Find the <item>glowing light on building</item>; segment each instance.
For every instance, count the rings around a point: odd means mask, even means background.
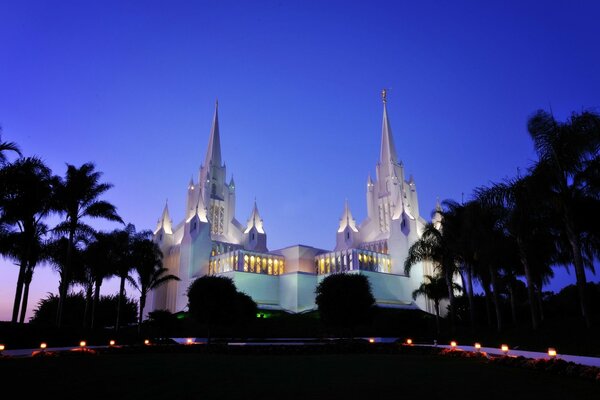
[[[369,343],[375,343],[375,339],[373,338],[369,338]]]
[[[187,344],[190,345],[188,344],[193,344],[193,340],[192,338],[188,338],[186,341]]]
[[[144,339],[144,344],[147,345],[151,344],[150,343],[150,340],[146,339],[145,341]]]
[[[406,338],[406,344],[408,345],[412,345],[413,343],[412,339],[408,338],[407,340]]]

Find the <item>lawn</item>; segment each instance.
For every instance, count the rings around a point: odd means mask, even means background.
[[[433,399],[472,398],[512,400],[516,398],[561,399],[600,399],[600,384],[582,379],[564,377],[538,371],[485,364],[477,360],[425,355],[346,354],[342,355],[231,355],[188,353],[163,353],[159,354],[106,354],[86,357],[15,359],[0,360],[0,373],[5,389],[16,388],[27,398],[37,397],[71,399],[101,398],[112,399],[210,399],[214,398],[251,399],[269,399],[362,398]]]

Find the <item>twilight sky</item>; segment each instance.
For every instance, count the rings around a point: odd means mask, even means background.
[[[535,156],[525,128],[528,115],[540,108],[551,109],[560,120],[574,111],[600,108],[600,54],[598,50],[600,4],[596,1],[438,1],[326,1],[58,1],[0,0],[0,121],[4,140],[17,141],[26,155],[41,156],[56,174],[64,174],[66,163],[95,162],[113,188],[105,198],[117,205],[122,218],[142,229],[153,229],[167,198],[175,224],[183,217],[187,183],[204,158],[216,97],[219,101],[222,152],[229,176],[234,175],[237,193],[237,219],[245,223],[256,196],[271,250],[298,243],[332,249],[345,197],[354,215],[360,222],[366,215],[366,179],[378,160],[382,110],[380,90],[388,87],[388,110],[399,156],[416,181],[421,212],[426,218],[438,198],[468,199],[474,187],[498,181],[528,167]],[[10,319],[17,268],[7,261],[0,261],[0,320]],[[47,292],[57,292],[58,277],[49,266],[38,266],[31,288],[30,311]],[[557,290],[576,279],[559,268],[549,289]],[[105,294],[117,292],[116,281],[103,285]],[[96,223],[97,228],[114,229],[114,224]]]

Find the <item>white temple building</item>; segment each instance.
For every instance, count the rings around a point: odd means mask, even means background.
[[[231,277],[239,290],[251,296],[261,309],[277,309],[293,312],[304,312],[315,308],[315,289],[319,281],[329,274],[340,272],[359,273],[368,277],[377,303],[381,307],[418,308],[433,313],[432,303],[421,297],[414,302],[411,294],[421,283],[425,274],[433,275],[432,265],[421,263],[413,266],[410,277],[404,274],[404,262],[410,245],[418,239],[426,222],[420,215],[415,180],[411,177],[406,181],[403,163],[398,159],[387,112],[386,94],[383,90],[383,115],[380,156],[374,181],[369,175],[366,186],[367,218],[358,225],[346,200],[339,224],[335,249],[331,251],[300,245],[268,251],[265,226],[255,202],[252,212],[244,225],[236,219],[236,188],[233,178],[226,182],[226,168],[221,156],[218,108],[216,104],[205,160],[199,171],[197,182],[190,181],[187,190],[185,218],[173,226],[166,204],[153,235],[164,255],[164,267],[182,280],[169,282],[153,292],[149,301],[149,310],[165,309],[175,312],[187,309],[187,289],[194,279],[209,274]]]

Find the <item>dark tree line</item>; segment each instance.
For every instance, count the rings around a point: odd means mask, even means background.
[[[600,210],[600,116],[592,112],[573,113],[567,121],[561,122],[545,111],[538,111],[529,119],[527,128],[537,154],[538,158],[525,174],[475,189],[472,199],[464,204],[448,199],[436,208],[434,223],[427,225],[421,239],[410,248],[405,267],[407,274],[415,263],[422,261],[432,262],[437,272],[446,282],[447,290],[444,296],[449,299],[449,317],[453,325],[456,299],[451,284],[459,274],[464,282],[467,301],[461,301],[469,310],[471,323],[475,321],[473,281],[478,282],[484,291],[486,313],[490,322],[495,314],[495,326],[500,331],[505,324],[501,310],[502,298],[509,297],[512,322],[517,323],[516,291],[524,281],[531,328],[536,329],[545,317],[543,305],[543,288],[553,276],[553,268],[563,267],[575,270],[580,315],[586,327],[590,327],[592,322],[587,287],[587,271],[594,271],[594,263],[600,256],[600,228],[598,217]]]
[[[19,269],[13,305],[12,323],[24,323],[30,287],[36,267],[42,264],[50,265],[57,271],[59,276],[55,323],[59,328],[64,322],[65,303],[69,297],[69,291],[76,287],[83,289],[85,305],[82,311],[82,325],[93,328],[97,325],[97,310],[101,301],[100,292],[103,281],[113,276],[120,278],[120,288],[117,298],[115,321],[111,324],[118,329],[122,323],[121,311],[127,302],[125,295],[125,282],[129,281],[140,292],[138,322],[142,321],[146,299],[149,291],[167,282],[178,278],[168,273],[162,264],[162,254],[152,239],[152,231],[137,232],[132,224],[110,232],[99,232],[89,225],[90,220],[101,219],[123,224],[115,206],[102,198],[113,186],[102,181],[102,174],[93,163],[86,163],[78,167],[68,163],[64,176],[54,175],[50,168],[38,157],[24,157],[18,146],[11,142],[3,142],[0,138],[0,254],[13,262]],[[50,216],[59,217],[59,223],[52,227],[47,222]],[[11,162],[8,157],[11,153],[18,158]]]

